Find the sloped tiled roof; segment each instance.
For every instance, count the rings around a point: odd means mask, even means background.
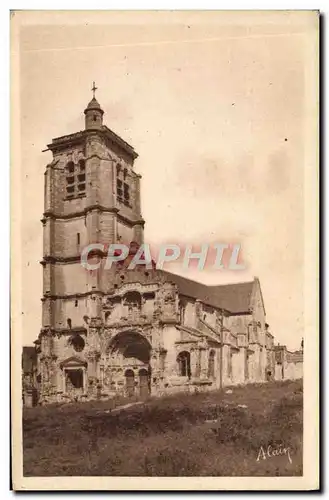
[[[230,284],[210,286],[206,285],[166,271],[163,272],[166,278],[176,284],[181,294],[193,298],[198,299],[208,305],[224,309],[232,313],[240,313],[247,312],[250,308],[250,303],[254,282],[246,282]]]
[[[103,132],[105,132],[108,137],[119,146],[122,148],[130,155],[135,159],[139,156],[138,155],[134,148],[119,136],[112,130],[110,128],[103,124],[102,128]]]

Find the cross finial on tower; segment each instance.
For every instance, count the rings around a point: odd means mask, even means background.
[[[93,91],[93,98],[95,98],[95,92],[97,89],[96,85],[95,87],[95,83],[93,80],[93,86],[91,90]]]

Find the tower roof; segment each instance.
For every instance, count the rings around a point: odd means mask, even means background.
[[[92,110],[96,110],[101,112],[104,113],[100,105],[95,97],[92,98],[92,99],[87,106],[87,107],[84,112],[86,113],[88,111]]]
[[[96,85],[95,87],[95,82],[93,82],[93,86],[91,90],[92,90],[93,94],[93,98],[92,99],[87,106],[87,107],[84,111],[85,115],[88,111],[92,110],[96,110],[99,111],[103,114],[104,112],[101,107],[96,98],[95,97],[95,93],[97,89]]]

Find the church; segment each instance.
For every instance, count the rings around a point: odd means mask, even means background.
[[[103,264],[90,273],[81,264],[81,252],[89,244],[123,242],[130,245],[130,255],[143,243],[144,221],[141,211],[140,183],[142,177],[134,171],[134,162],[138,156],[135,149],[103,123],[104,112],[95,97],[95,86],[93,86],[93,97],[84,111],[85,127],[82,131],[55,138],[47,147],[53,157],[44,174],[43,261],[42,327],[35,345],[35,359],[32,363],[30,385],[37,391],[38,404],[111,398],[116,395],[145,398],[183,391],[193,392],[217,389],[227,386],[285,378],[284,367],[288,357],[284,346],[274,346],[274,340],[266,320],[264,304],[259,280],[227,285],[209,286],[157,268],[147,269],[143,265],[131,271],[123,262],[107,269]],[[290,373],[301,373],[302,360],[302,355],[289,359],[297,368]],[[95,250],[92,257],[104,264],[107,255]]]

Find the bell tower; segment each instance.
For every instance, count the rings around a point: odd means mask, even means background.
[[[82,341],[74,342],[74,336],[80,335],[86,345],[79,356],[88,356],[97,349],[91,337],[97,338],[97,329],[101,327],[101,298],[108,285],[109,276],[104,274],[102,265],[96,272],[90,273],[81,265],[80,256],[85,246],[94,243],[109,244],[119,242],[128,243],[132,240],[142,244],[144,221],[141,214],[140,191],[140,176],[134,170],[134,162],[138,156],[131,146],[103,123],[104,112],[95,96],[96,86],[93,82],[93,96],[85,110],[85,130],[56,138],[47,146],[53,157],[45,170],[44,211],[42,220],[44,237],[42,266],[43,270],[42,327],[38,341],[39,349],[40,373],[42,382],[41,393],[49,393],[52,387],[58,387],[65,360],[60,358],[65,354],[75,356],[74,345],[82,345]],[[92,370],[94,362],[88,362],[88,370]],[[95,375],[86,371],[87,379]],[[98,255],[105,262],[106,254]]]

